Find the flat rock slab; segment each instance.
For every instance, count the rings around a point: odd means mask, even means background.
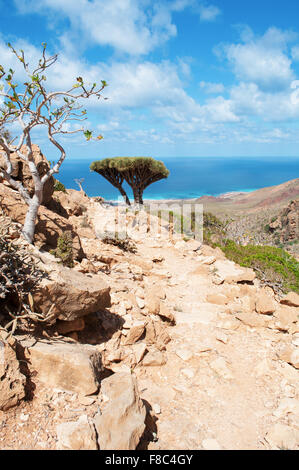
[[[244,268],[237,265],[233,262],[228,260],[216,260],[213,266],[216,272],[215,276],[224,282],[230,283],[245,282],[252,282],[256,277],[255,273],[252,269],[248,268]]]
[[[221,306],[215,304],[205,303],[201,303],[203,304],[197,303],[199,304],[190,304],[189,308],[184,307],[184,312],[180,312],[176,311],[174,312],[176,324],[194,324],[199,323],[208,325],[217,320],[218,314],[221,310]]]
[[[90,395],[96,393],[99,387],[99,375],[102,369],[101,355],[95,347],[87,345],[63,343],[58,341],[49,343],[42,342],[38,342],[32,346],[26,346],[26,341],[21,343],[25,348],[25,355],[29,362],[29,369],[37,371],[37,376],[39,380],[51,387],[73,392],[81,393],[83,395]]]

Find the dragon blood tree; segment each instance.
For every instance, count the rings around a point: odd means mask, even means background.
[[[126,181],[132,189],[134,197],[134,202],[137,204],[143,204],[143,193],[146,188],[153,183],[168,177],[169,171],[162,162],[149,157],[116,157],[114,158],[93,162],[90,169],[99,173],[111,182],[110,179],[107,177],[108,173],[103,172],[103,167],[109,167],[109,176],[113,173],[114,183],[111,183],[118,188],[124,197],[127,204],[130,204],[127,196],[122,186],[123,181]],[[115,181],[117,181],[118,186],[116,186]]]
[[[5,165],[0,170],[0,176],[6,180],[12,188],[18,191],[26,203],[28,208],[22,232],[28,242],[32,244],[38,211],[43,199],[43,189],[46,182],[51,176],[57,173],[66,157],[66,152],[61,144],[57,140],[57,135],[78,133],[82,132],[87,140],[93,139],[92,132],[78,126],[71,130],[70,124],[86,120],[86,110],[82,109],[81,100],[94,96],[101,98],[101,93],[107,85],[103,79],[98,87],[96,83],[90,84],[85,83],[82,77],[78,77],[73,85],[67,91],[48,91],[46,87],[47,71],[57,60],[57,55],[46,57],[46,44],[43,43],[41,57],[37,65],[31,69],[26,61],[24,51],[17,52],[9,43],[8,46],[21,64],[27,80],[21,84],[16,83],[13,69],[6,70],[0,64],[0,153],[4,159]],[[38,125],[46,129],[49,141],[54,145],[59,152],[58,161],[41,177],[33,157],[33,146],[31,138],[32,132]],[[12,176],[13,171],[11,157],[14,152],[28,165],[34,184],[34,192],[31,196],[23,184]],[[15,135],[18,128],[18,136],[11,140],[9,131],[12,130]],[[98,141],[103,136],[97,136]]]
[[[115,187],[117,188],[123,197],[126,204],[130,206],[130,201],[122,185],[124,181],[124,176],[115,166],[114,162],[115,158],[108,158],[98,161],[94,161],[90,166],[91,170],[96,172],[102,176],[108,181]]]

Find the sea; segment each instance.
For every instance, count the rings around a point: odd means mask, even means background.
[[[277,185],[293,179],[299,178],[299,157],[187,157],[171,157],[159,158],[169,170],[170,174],[168,178],[152,184],[144,191],[144,199],[158,200],[163,199],[188,199],[208,195],[216,196],[230,192],[250,192],[265,187]],[[75,179],[83,179],[82,186],[89,197],[100,196],[107,200],[117,200],[120,196],[118,190],[97,173],[90,171],[89,166],[94,159],[66,159],[63,163],[59,173],[56,178],[64,184],[68,189],[80,189]],[[124,186],[129,198],[133,197],[131,189],[125,183]]]

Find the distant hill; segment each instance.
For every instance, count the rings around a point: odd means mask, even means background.
[[[195,201],[204,204],[204,210],[219,216],[245,215],[246,214],[258,212],[262,210],[268,210],[276,212],[287,206],[290,201],[299,198],[299,178],[275,186],[263,188],[249,193],[228,193],[218,197],[208,196],[203,196]]]

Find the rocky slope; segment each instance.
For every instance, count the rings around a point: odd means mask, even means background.
[[[217,214],[221,214],[233,215],[231,214],[257,213],[265,209],[269,211],[274,211],[285,207],[292,200],[298,198],[299,194],[299,178],[275,186],[264,188],[248,193],[232,193],[218,197],[206,196],[197,199],[197,202],[205,204],[205,210]]]
[[[196,449],[299,449],[299,405],[298,388],[299,348],[299,295],[291,293],[281,299],[270,289],[262,286],[252,270],[242,268],[227,260],[221,251],[201,244],[194,240],[184,241],[165,224],[154,234],[149,231],[147,213],[127,213],[128,234],[136,249],[127,251],[103,241],[100,236],[113,230],[117,208],[97,202],[76,191],[55,194],[55,201],[47,208],[42,208],[36,236],[37,247],[28,246],[18,235],[17,226],[7,236],[25,248],[45,277],[32,292],[33,309],[44,315],[51,313],[51,321],[36,328],[31,323],[20,325],[14,338],[5,343],[2,331],[0,345],[0,449]],[[74,244],[74,268],[64,267],[45,250],[55,246],[57,239],[66,229],[71,232]],[[0,183],[1,205],[7,217],[22,223],[24,208],[15,193]]]

